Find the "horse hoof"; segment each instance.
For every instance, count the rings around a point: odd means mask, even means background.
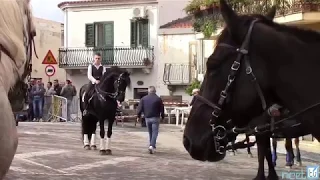
[[[263,177],[256,177],[252,180],[266,180],[266,177],[262,176]]]
[[[109,149],[106,150],[106,155],[112,155],[112,151]]]
[[[86,150],[91,150],[90,146],[89,145],[85,145],[84,148]]]
[[[100,150],[100,155],[107,155],[107,154],[106,150]]]
[[[91,148],[91,149],[96,150],[97,150],[97,146],[96,145],[92,145]]]
[[[301,162],[297,162],[296,165],[300,167],[302,166],[302,163]]]
[[[267,177],[267,180],[278,180],[280,178],[276,175],[271,175]]]
[[[248,158],[253,158],[253,156],[250,152],[250,154],[248,154]]]
[[[286,165],[285,168],[290,169],[292,169],[292,166],[290,165]]]

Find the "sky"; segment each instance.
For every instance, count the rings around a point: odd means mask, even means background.
[[[56,6],[61,2],[66,1],[67,0],[31,0],[31,4],[33,11],[33,15],[40,18],[51,20],[63,23],[64,17],[63,11]]]

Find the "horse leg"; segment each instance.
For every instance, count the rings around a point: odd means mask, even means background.
[[[250,145],[249,147],[250,139],[248,135],[246,135],[246,141],[248,145],[247,148],[248,157],[251,158],[253,158],[253,156],[251,152]]]
[[[276,138],[272,138],[272,145],[273,149],[272,154],[272,160],[274,167],[276,166],[277,154],[277,139]]]
[[[111,155],[112,154],[111,145],[112,127],[113,129],[114,118],[110,118],[108,121],[108,128],[107,132],[106,147],[106,151],[108,155]]]
[[[235,140],[231,141],[231,146],[232,148],[230,154],[231,155],[235,156],[235,147],[234,149]]]
[[[264,172],[264,165],[265,153],[267,146],[266,148],[265,137],[261,136],[256,136],[256,139],[258,151],[258,165],[259,163],[257,175],[254,179],[255,180],[265,180],[266,178]]]
[[[292,168],[290,167],[292,167],[294,163],[293,162],[294,156],[293,151],[292,142],[291,138],[286,138],[285,141],[286,157],[286,167]]]
[[[90,129],[89,131],[90,127],[89,129],[90,125],[90,122],[87,117],[83,116],[82,117],[82,123],[81,121],[82,126],[83,140],[84,147],[86,150],[90,150],[91,149],[89,143],[89,139]]]
[[[295,138],[296,153],[296,158],[297,156],[296,161],[297,159],[297,164],[298,166],[302,166],[301,156],[299,146],[299,138]]]
[[[100,154],[102,155],[106,155],[106,150],[105,135],[104,122],[105,120],[103,119],[102,121],[100,118],[99,122],[100,132]]]
[[[97,124],[96,122],[92,122],[90,127],[91,135],[90,143],[91,149],[96,150],[97,150],[96,141],[96,130]]]
[[[265,154],[266,152],[265,156],[268,164],[268,175],[267,179],[270,180],[278,180],[279,178],[276,172],[274,167],[275,167],[272,157],[271,146],[270,142],[270,138],[269,137],[265,137],[264,142],[265,140],[266,149]]]

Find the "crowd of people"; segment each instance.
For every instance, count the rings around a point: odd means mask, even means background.
[[[48,82],[46,87],[46,89],[44,84],[41,79],[31,79],[28,83],[28,95],[27,93],[28,98],[27,102],[28,106],[28,118],[26,118],[30,121],[41,122],[43,121],[44,109],[45,104],[51,104],[51,100],[53,99],[49,98],[44,98],[46,97],[54,95],[65,97],[67,100],[67,120],[70,120],[70,110],[73,98],[77,93],[77,91],[75,87],[70,80],[66,80],[66,82],[63,82],[59,83],[57,79],[52,82]],[[46,102],[46,101],[50,101],[50,102]]]

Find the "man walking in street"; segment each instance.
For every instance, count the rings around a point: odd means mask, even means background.
[[[141,116],[141,114],[144,114],[144,116],[148,130],[149,134],[149,153],[152,154],[155,152],[157,139],[159,130],[160,118],[164,119],[164,106],[162,100],[159,96],[156,95],[156,90],[154,86],[150,86],[148,90],[148,95],[143,97],[140,101],[137,111],[137,118],[138,116],[137,122]]]

